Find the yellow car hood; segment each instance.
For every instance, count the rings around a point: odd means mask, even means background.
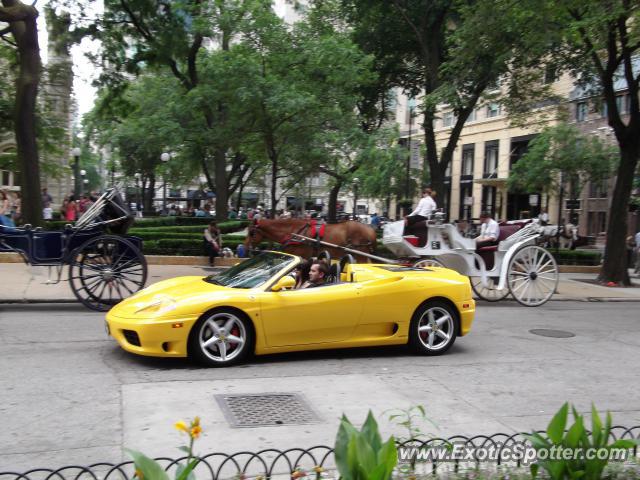
[[[184,276],[158,282],[142,290],[136,294],[126,299],[111,309],[110,315],[123,318],[150,318],[184,316],[199,316],[217,300],[222,300],[231,296],[236,290],[205,282],[203,276]]]

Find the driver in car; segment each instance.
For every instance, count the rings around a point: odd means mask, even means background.
[[[317,262],[312,265],[309,272],[309,279],[303,284],[301,288],[311,288],[320,286],[325,283],[325,279],[329,272],[329,267],[325,262],[321,261],[322,262]]]

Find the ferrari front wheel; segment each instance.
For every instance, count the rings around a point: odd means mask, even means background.
[[[252,348],[254,337],[252,326],[245,316],[231,309],[222,309],[211,312],[200,319],[193,328],[189,340],[189,354],[197,361],[207,366],[218,367],[233,365],[243,360]]]
[[[443,354],[454,344],[458,331],[458,315],[454,308],[445,302],[437,300],[427,302],[420,306],[413,316],[410,327],[409,344],[416,353],[433,356]]]

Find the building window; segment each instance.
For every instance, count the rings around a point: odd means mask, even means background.
[[[578,122],[582,122],[586,120],[587,116],[587,103],[585,102],[578,102],[576,105],[576,121]]]
[[[493,102],[487,105],[487,118],[491,118],[499,116],[501,113],[501,107],[499,103]]]
[[[603,118],[607,118],[608,116],[608,110],[607,103],[604,101],[602,101],[601,110],[601,117]]]
[[[477,119],[477,109],[473,109],[467,118],[466,122],[468,123],[475,122]]]
[[[485,179],[490,177],[497,178],[498,161],[499,147],[499,143],[496,139],[496,141],[485,142],[485,150],[484,169],[483,171]]]
[[[0,170],[0,186],[11,186],[10,179],[10,172],[6,170]]]
[[[450,112],[445,112],[443,116],[443,127],[450,127],[454,124],[455,120],[455,118],[454,114],[451,110]]]
[[[608,180],[603,180],[596,182],[590,182],[589,189],[589,198],[607,198],[608,194]]]
[[[487,186],[483,186],[482,191],[482,199],[481,208],[483,212],[485,211],[489,213],[492,217],[495,217],[496,209],[496,203],[497,191],[496,187]]]
[[[543,81],[544,85],[554,83],[558,78],[557,71],[555,67],[550,65],[547,65],[545,69]]]
[[[473,201],[472,194],[472,190],[473,186],[471,182],[465,182],[460,185],[459,218],[465,220],[471,220]]]
[[[461,176],[473,176],[474,158],[474,144],[470,144],[468,145],[464,145],[463,147],[461,163]]]

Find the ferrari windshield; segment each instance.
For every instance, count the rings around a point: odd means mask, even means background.
[[[206,277],[204,281],[217,285],[233,288],[242,288],[246,289],[258,287],[267,281],[288,264],[292,265],[295,261],[295,257],[290,256],[273,252],[266,252],[257,256],[239,263],[227,270],[219,274]]]

